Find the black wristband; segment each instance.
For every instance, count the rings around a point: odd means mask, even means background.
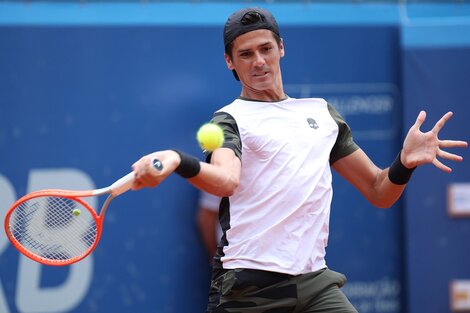
[[[195,176],[200,172],[200,168],[201,168],[199,160],[195,157],[178,150],[173,149],[180,157],[181,161],[179,165],[175,170],[175,172],[184,178],[191,178]]]
[[[400,152],[396,158],[391,165],[388,172],[388,177],[391,182],[398,185],[402,185],[407,184],[410,179],[413,172],[416,168],[416,167],[410,169],[404,166],[401,161],[401,150]]]

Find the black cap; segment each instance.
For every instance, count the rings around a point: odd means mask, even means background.
[[[225,48],[237,37],[248,32],[261,29],[266,29],[270,30],[278,36],[280,37],[278,25],[273,15],[267,10],[260,8],[244,8],[233,13],[227,20],[224,27],[224,44]]]
[[[254,30],[265,29],[270,30],[279,37],[280,37],[278,25],[273,15],[267,10],[260,8],[244,8],[230,15],[225,24],[224,29],[224,46],[226,50],[228,45],[233,42],[234,39],[241,35]],[[234,76],[236,80],[240,80],[235,70],[232,70]]]

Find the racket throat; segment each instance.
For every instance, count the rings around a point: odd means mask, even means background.
[[[101,209],[101,211],[99,215],[101,220],[103,219],[108,207],[110,203],[115,197],[116,196],[110,195],[109,195],[105,201]]]

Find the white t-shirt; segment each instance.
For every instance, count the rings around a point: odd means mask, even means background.
[[[222,201],[220,220],[224,233],[214,266],[229,269],[240,268],[259,269],[296,275],[315,271],[326,267],[325,250],[328,242],[330,209],[332,197],[332,179],[330,163],[353,152],[358,148],[352,139],[348,126],[335,110],[323,99],[297,99],[289,98],[278,102],[263,102],[238,99],[216,112],[212,121],[223,127],[225,139],[224,147],[232,148],[242,162],[240,183],[234,195]]]

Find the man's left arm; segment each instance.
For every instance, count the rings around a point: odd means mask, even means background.
[[[410,177],[413,170],[418,166],[424,164],[431,163],[440,169],[446,172],[451,172],[451,168],[441,162],[438,158],[454,161],[462,161],[462,157],[458,155],[444,151],[443,148],[453,148],[458,147],[465,148],[469,145],[466,141],[450,140],[440,140],[438,137],[439,132],[452,115],[450,111],[442,117],[429,132],[423,133],[420,129],[426,117],[426,113],[421,111],[415,123],[410,129],[404,141],[403,147],[397,158],[389,168],[383,169],[378,168],[370,159],[363,150],[359,149],[347,156],[336,161],[332,166],[337,172],[357,188],[366,198],[370,202],[375,206],[384,208],[389,207],[395,203],[402,193]]]

